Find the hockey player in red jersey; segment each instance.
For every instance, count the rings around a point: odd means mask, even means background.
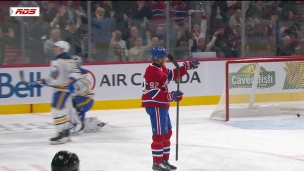
[[[155,171],[165,171],[176,170],[177,168],[168,162],[169,158],[170,150],[170,140],[172,133],[172,127],[169,115],[169,110],[170,102],[174,101],[178,101],[182,100],[183,94],[181,91],[169,91],[168,86],[169,82],[177,79],[177,69],[170,70],[166,68],[165,63],[167,59],[167,52],[164,48],[160,47],[153,47],[151,54],[151,58],[153,62],[147,67],[144,76],[144,80],[142,85],[143,89],[142,102],[142,107],[145,107],[146,111],[150,117],[151,124],[152,128],[152,142],[151,147],[152,151],[153,161],[152,169]],[[199,66],[199,62],[195,61],[186,61],[180,68],[180,75],[181,77],[187,74],[187,70],[194,69]]]

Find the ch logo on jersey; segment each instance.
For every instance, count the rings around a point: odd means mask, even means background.
[[[58,78],[59,74],[59,68],[57,66],[53,66],[51,69],[51,76],[54,80]]]

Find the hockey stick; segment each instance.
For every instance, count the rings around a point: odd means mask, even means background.
[[[20,78],[21,82],[23,82],[29,85],[38,84],[39,84],[39,83],[35,81],[36,82],[30,82],[25,80],[24,78],[24,74],[23,70],[20,70],[19,73]],[[68,88],[66,86],[62,86],[47,84],[41,84],[39,85],[43,85],[54,88]]]
[[[176,161],[178,161],[178,141],[179,125],[179,101],[177,101],[177,105],[176,118]],[[173,63],[177,70],[177,90],[179,93],[180,85],[180,67],[176,60],[175,59],[171,54],[168,54],[168,56],[169,60]]]

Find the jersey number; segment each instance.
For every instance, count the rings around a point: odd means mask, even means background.
[[[157,82],[150,82],[149,89],[153,89],[158,87],[159,83]],[[145,78],[142,84],[142,86],[143,90],[147,90],[148,86],[148,85],[145,80]]]
[[[158,87],[159,83],[157,82],[150,82],[150,89],[153,89]]]

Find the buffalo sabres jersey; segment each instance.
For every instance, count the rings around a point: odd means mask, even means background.
[[[50,74],[48,78],[47,79],[47,83],[53,85],[61,86],[65,86],[69,84],[70,82],[70,78],[76,79],[77,80],[80,76],[80,74],[76,72],[73,72],[75,67],[75,63],[74,61],[69,54],[65,53],[55,57],[51,62],[50,69]],[[67,89],[57,89],[57,88],[54,90],[61,91],[67,91]]]
[[[72,96],[79,96],[90,97],[94,96],[94,93],[92,89],[93,88],[94,80],[92,75],[86,70],[82,68],[73,68],[75,69],[71,70],[71,76],[74,78],[76,78],[76,82],[74,84],[75,89],[73,93],[72,92]]]

